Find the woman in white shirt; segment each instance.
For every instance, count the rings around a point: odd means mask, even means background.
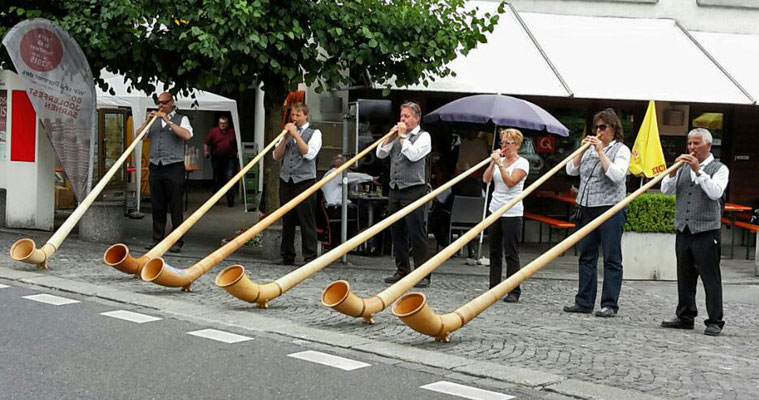
[[[492,161],[483,175],[483,181],[487,183],[493,180],[494,184],[494,190],[489,208],[490,213],[495,212],[521,193],[527,176],[529,172],[529,162],[517,153],[523,141],[523,134],[517,129],[505,129],[500,131],[500,139],[501,149],[494,151],[491,155]],[[502,268],[502,258],[505,253],[507,268],[507,277],[511,276],[521,269],[519,257],[519,243],[521,239],[521,234],[523,210],[523,203],[520,201],[501,216],[499,220],[490,226],[488,235],[490,242],[490,289],[501,282]],[[518,286],[504,298],[505,302],[518,302],[522,289]]]

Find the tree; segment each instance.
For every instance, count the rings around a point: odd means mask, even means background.
[[[94,74],[98,75],[102,67],[131,79],[135,87],[152,94],[156,89],[151,82],[156,79],[171,85],[173,92],[196,88],[226,93],[242,91],[261,82],[265,91],[266,137],[269,141],[278,134],[282,100],[286,93],[301,83],[315,86],[317,91],[337,87],[375,84],[386,85],[393,80],[398,86],[420,82],[426,84],[437,76],[443,77],[452,73],[445,64],[486,40],[485,33],[492,31],[499,17],[466,6],[465,0],[124,0],[41,0],[29,5],[27,0],[9,0],[12,4],[4,11],[0,9],[0,36],[20,20],[37,17],[49,18],[69,32],[78,42],[87,56]],[[276,204],[276,167],[268,156],[264,174],[267,181],[267,210]],[[9,68],[7,54],[1,52],[0,67]],[[505,3],[501,3],[497,12],[502,14]],[[106,89],[104,80],[98,83]]]

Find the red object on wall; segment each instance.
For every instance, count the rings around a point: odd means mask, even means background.
[[[12,93],[12,121],[10,133],[11,141],[11,148],[10,161],[35,162],[36,128],[36,114],[32,105],[25,91],[15,90]]]
[[[539,135],[537,138],[537,153],[543,154],[548,153],[554,153],[556,148],[556,138],[552,135]]]

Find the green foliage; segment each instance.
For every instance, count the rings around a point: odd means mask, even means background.
[[[20,20],[37,17],[47,18],[58,24],[76,39],[86,54],[95,75],[103,67],[131,78],[136,88],[151,92],[163,90],[151,84],[153,77],[173,86],[175,91],[192,87],[223,92],[239,92],[262,81],[267,92],[267,105],[280,103],[285,93],[301,84],[316,84],[317,90],[342,86],[383,85],[394,80],[395,84],[427,83],[436,76],[446,76],[452,72],[444,65],[456,57],[457,51],[465,54],[479,43],[483,43],[498,21],[498,15],[478,14],[476,9],[465,8],[466,0],[350,0],[286,0],[44,0],[32,2],[25,0],[11,0],[7,11],[0,10],[0,35]],[[9,68],[7,55],[0,51],[0,67]]]
[[[674,233],[675,197],[661,194],[642,194],[630,203],[627,208],[627,221],[625,225],[625,231],[642,232],[669,233]]]

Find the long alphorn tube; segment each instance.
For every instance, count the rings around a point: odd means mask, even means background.
[[[190,291],[191,284],[197,279],[256,235],[268,227],[328,182],[340,174],[358,160],[367,154],[386,139],[395,133],[395,128],[380,139],[343,164],[288,202],[247,230],[194,265],[186,269],[178,269],[170,266],[160,257],[149,260],[145,265],[141,273],[141,278],[145,281],[169,287],[181,287],[186,291]]]
[[[36,264],[39,269],[46,269],[48,260],[52,257],[73,228],[78,223],[82,216],[100,194],[105,187],[122,165],[128,156],[140,142],[151,126],[157,117],[153,117],[142,131],[116,161],[74,211],[42,247],[38,249],[34,241],[28,238],[20,239],[13,244],[10,250],[10,256],[15,260],[31,264]]]
[[[435,314],[426,302],[425,296],[420,293],[410,293],[403,296],[394,304],[392,312],[411,328],[421,333],[432,336],[438,341],[448,342],[450,333],[458,329],[478,315],[509,292],[579,241],[588,234],[625,207],[638,196],[645,192],[667,175],[680,167],[683,162],[678,162],[628,196],[619,203],[602,214],[524,267],[518,272],[499,284],[453,312],[443,315]]]
[[[142,256],[138,258],[131,256],[127,245],[122,243],[115,244],[109,247],[104,254],[103,259],[106,264],[128,274],[133,274],[139,277],[144,265],[151,259],[162,256],[172,246],[223,196],[252,168],[258,163],[261,159],[276,143],[281,138],[288,132],[284,130],[276,137],[252,160],[247,164],[221,188],[179,226],[170,234],[165,237],[162,241]]]
[[[373,324],[373,316],[386,308],[426,276],[432,272],[460,249],[472,240],[491,224],[496,221],[507,211],[536,189],[574,158],[588,148],[589,144],[582,146],[534,182],[520,194],[479,223],[474,227],[413,271],[397,282],[373,297],[366,299],[360,298],[351,291],[349,283],[343,279],[332,283],[326,287],[322,294],[322,304],[349,316],[362,317],[365,323]]]
[[[278,297],[307,278],[329,265],[343,255],[405,216],[443,192],[488,163],[491,158],[488,157],[448,182],[370,227],[368,229],[318,258],[291,272],[273,282],[261,285],[252,282],[247,278],[244,268],[240,265],[233,265],[220,272],[216,279],[216,284],[235,297],[244,301],[257,303],[260,308],[266,308],[270,300]]]

